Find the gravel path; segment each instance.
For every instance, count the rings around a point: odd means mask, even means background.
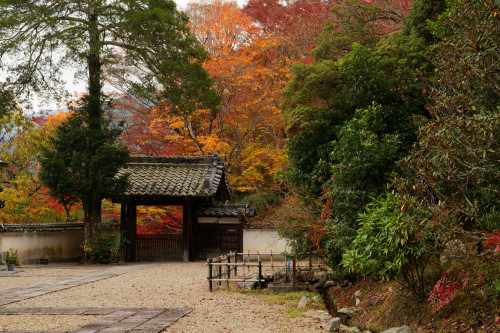
[[[138,264],[138,269],[121,275],[10,304],[9,307],[148,307],[171,308],[193,307],[194,311],[168,328],[165,332],[322,332],[321,323],[309,318],[287,318],[282,315],[287,307],[262,301],[258,296],[246,294],[230,293],[224,291],[208,292],[206,277],[206,265],[202,263],[159,263],[155,264]],[[73,329],[82,324],[76,321],[75,316],[52,316],[50,320],[34,315],[22,315],[14,316],[0,315],[0,328],[11,327],[8,329],[65,330]],[[84,272],[78,268],[65,270],[64,274],[75,275]],[[22,329],[11,324],[14,320],[23,323]],[[46,276],[46,280],[54,279],[56,270]],[[80,320],[88,320],[83,316],[76,316]],[[10,279],[12,275],[1,278]]]
[[[4,271],[0,272],[5,274],[0,274],[0,291],[46,281],[52,279],[95,271],[96,267],[77,266],[73,264],[65,264],[67,265],[55,266],[36,266],[16,267],[14,273],[8,273]]]

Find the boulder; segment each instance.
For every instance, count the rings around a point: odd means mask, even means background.
[[[404,326],[391,328],[380,333],[413,333],[412,329],[409,327],[405,325]]]
[[[362,294],[361,290],[359,290],[354,293],[355,299],[355,305],[357,306],[359,305],[361,301],[360,298]]]
[[[349,320],[357,314],[361,309],[357,308],[342,308],[336,312],[338,313],[338,314],[341,319],[342,324],[347,325],[349,324]]]
[[[251,290],[256,288],[258,284],[257,282],[238,282],[237,287],[237,288],[245,290]],[[258,272],[254,272],[256,273],[252,273],[245,276],[245,279],[256,280],[258,279]]]
[[[331,318],[328,322],[326,326],[326,331],[329,332],[339,332],[341,321],[339,317],[335,317],[337,318]]]
[[[466,247],[462,241],[458,239],[448,241],[445,245],[445,248],[442,253],[440,257],[440,261],[441,265],[446,265],[451,263],[455,258],[460,257],[466,255],[467,251]]]
[[[306,307],[308,303],[308,297],[305,295],[303,295],[297,307],[298,309]]]
[[[346,331],[346,332],[355,333],[360,333],[362,332],[358,329],[360,328],[354,327],[349,327]]]

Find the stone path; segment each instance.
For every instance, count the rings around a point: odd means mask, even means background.
[[[86,307],[78,308],[58,308],[52,307],[42,308],[38,307],[26,308],[0,308],[0,315],[24,315],[28,314],[35,315],[104,315],[101,319],[68,332],[75,333],[98,333],[112,332],[116,333],[135,332],[139,333],[152,332],[160,332],[193,310],[192,308],[90,308]],[[52,333],[61,333],[66,331],[49,331]],[[45,331],[29,331],[33,333],[40,333]],[[8,331],[19,333],[26,331]]]
[[[104,315],[101,319],[68,332],[77,333],[98,333],[112,332],[116,333],[135,332],[160,332],[193,310],[193,308],[98,308],[82,307],[78,308],[58,307],[2,307],[0,311],[0,315]],[[0,291],[0,306],[62,290],[127,273],[139,268],[139,265],[104,268],[96,271],[54,279],[43,283],[32,284],[27,286]],[[31,332],[46,332],[44,331],[7,331],[16,333]],[[50,333],[61,333],[67,331],[50,331]]]
[[[96,271],[86,273],[78,275],[73,275],[51,280],[43,283],[32,284],[27,286],[0,291],[0,306],[30,298],[39,296],[58,291],[104,279],[130,272],[139,268],[139,266],[119,266],[100,269]]]

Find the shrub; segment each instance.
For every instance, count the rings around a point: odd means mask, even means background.
[[[431,306],[433,314],[438,311],[447,304],[451,302],[455,297],[459,288],[463,290],[468,287],[469,277],[469,273],[464,270],[463,269],[459,276],[454,276],[451,268],[444,272],[429,294],[428,302]]]
[[[425,213],[414,209],[411,201],[404,202],[400,196],[392,192],[381,196],[373,202],[367,205],[365,213],[361,214],[359,219],[360,227],[349,250],[343,256],[342,265],[351,271],[384,279],[389,279],[399,275],[399,282],[418,299],[422,303],[426,297],[424,281],[424,271],[430,256],[429,250],[416,233],[418,229],[425,226]]]
[[[18,256],[18,251],[17,249],[13,249],[11,248],[10,250],[5,252],[5,259],[7,264],[17,264],[19,259]]]
[[[85,241],[83,248],[87,259],[91,262],[98,263],[102,263],[106,264],[116,260],[120,246],[121,234],[116,231],[111,232],[105,232],[98,235],[91,239]]]

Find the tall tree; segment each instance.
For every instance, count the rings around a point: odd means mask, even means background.
[[[98,155],[114,141],[104,120],[103,70],[118,71],[129,82],[134,94],[149,94],[154,102],[167,101],[177,109],[186,112],[193,110],[202,102],[214,111],[219,98],[210,88],[211,83],[200,62],[207,56],[201,45],[189,32],[187,16],[177,10],[173,0],[0,0],[0,57],[9,74],[8,83],[20,91],[55,91],[60,77],[60,68],[69,63],[78,66],[85,65],[88,82],[88,95],[81,106],[75,110],[75,115],[59,129],[56,135],[61,145],[55,144],[56,150],[60,148],[68,155],[62,159],[65,170],[72,172],[81,167],[85,172],[77,175],[86,179],[72,189],[78,192],[85,210],[86,238],[91,238],[100,228],[100,200],[110,194],[101,186],[112,179],[112,174],[101,173],[103,166],[96,163],[93,157]],[[80,153],[72,153],[61,141],[65,136],[74,138],[70,130],[86,135],[73,149],[80,149]],[[52,188],[60,183],[50,181]],[[67,179],[61,176],[60,180],[64,183]]]

